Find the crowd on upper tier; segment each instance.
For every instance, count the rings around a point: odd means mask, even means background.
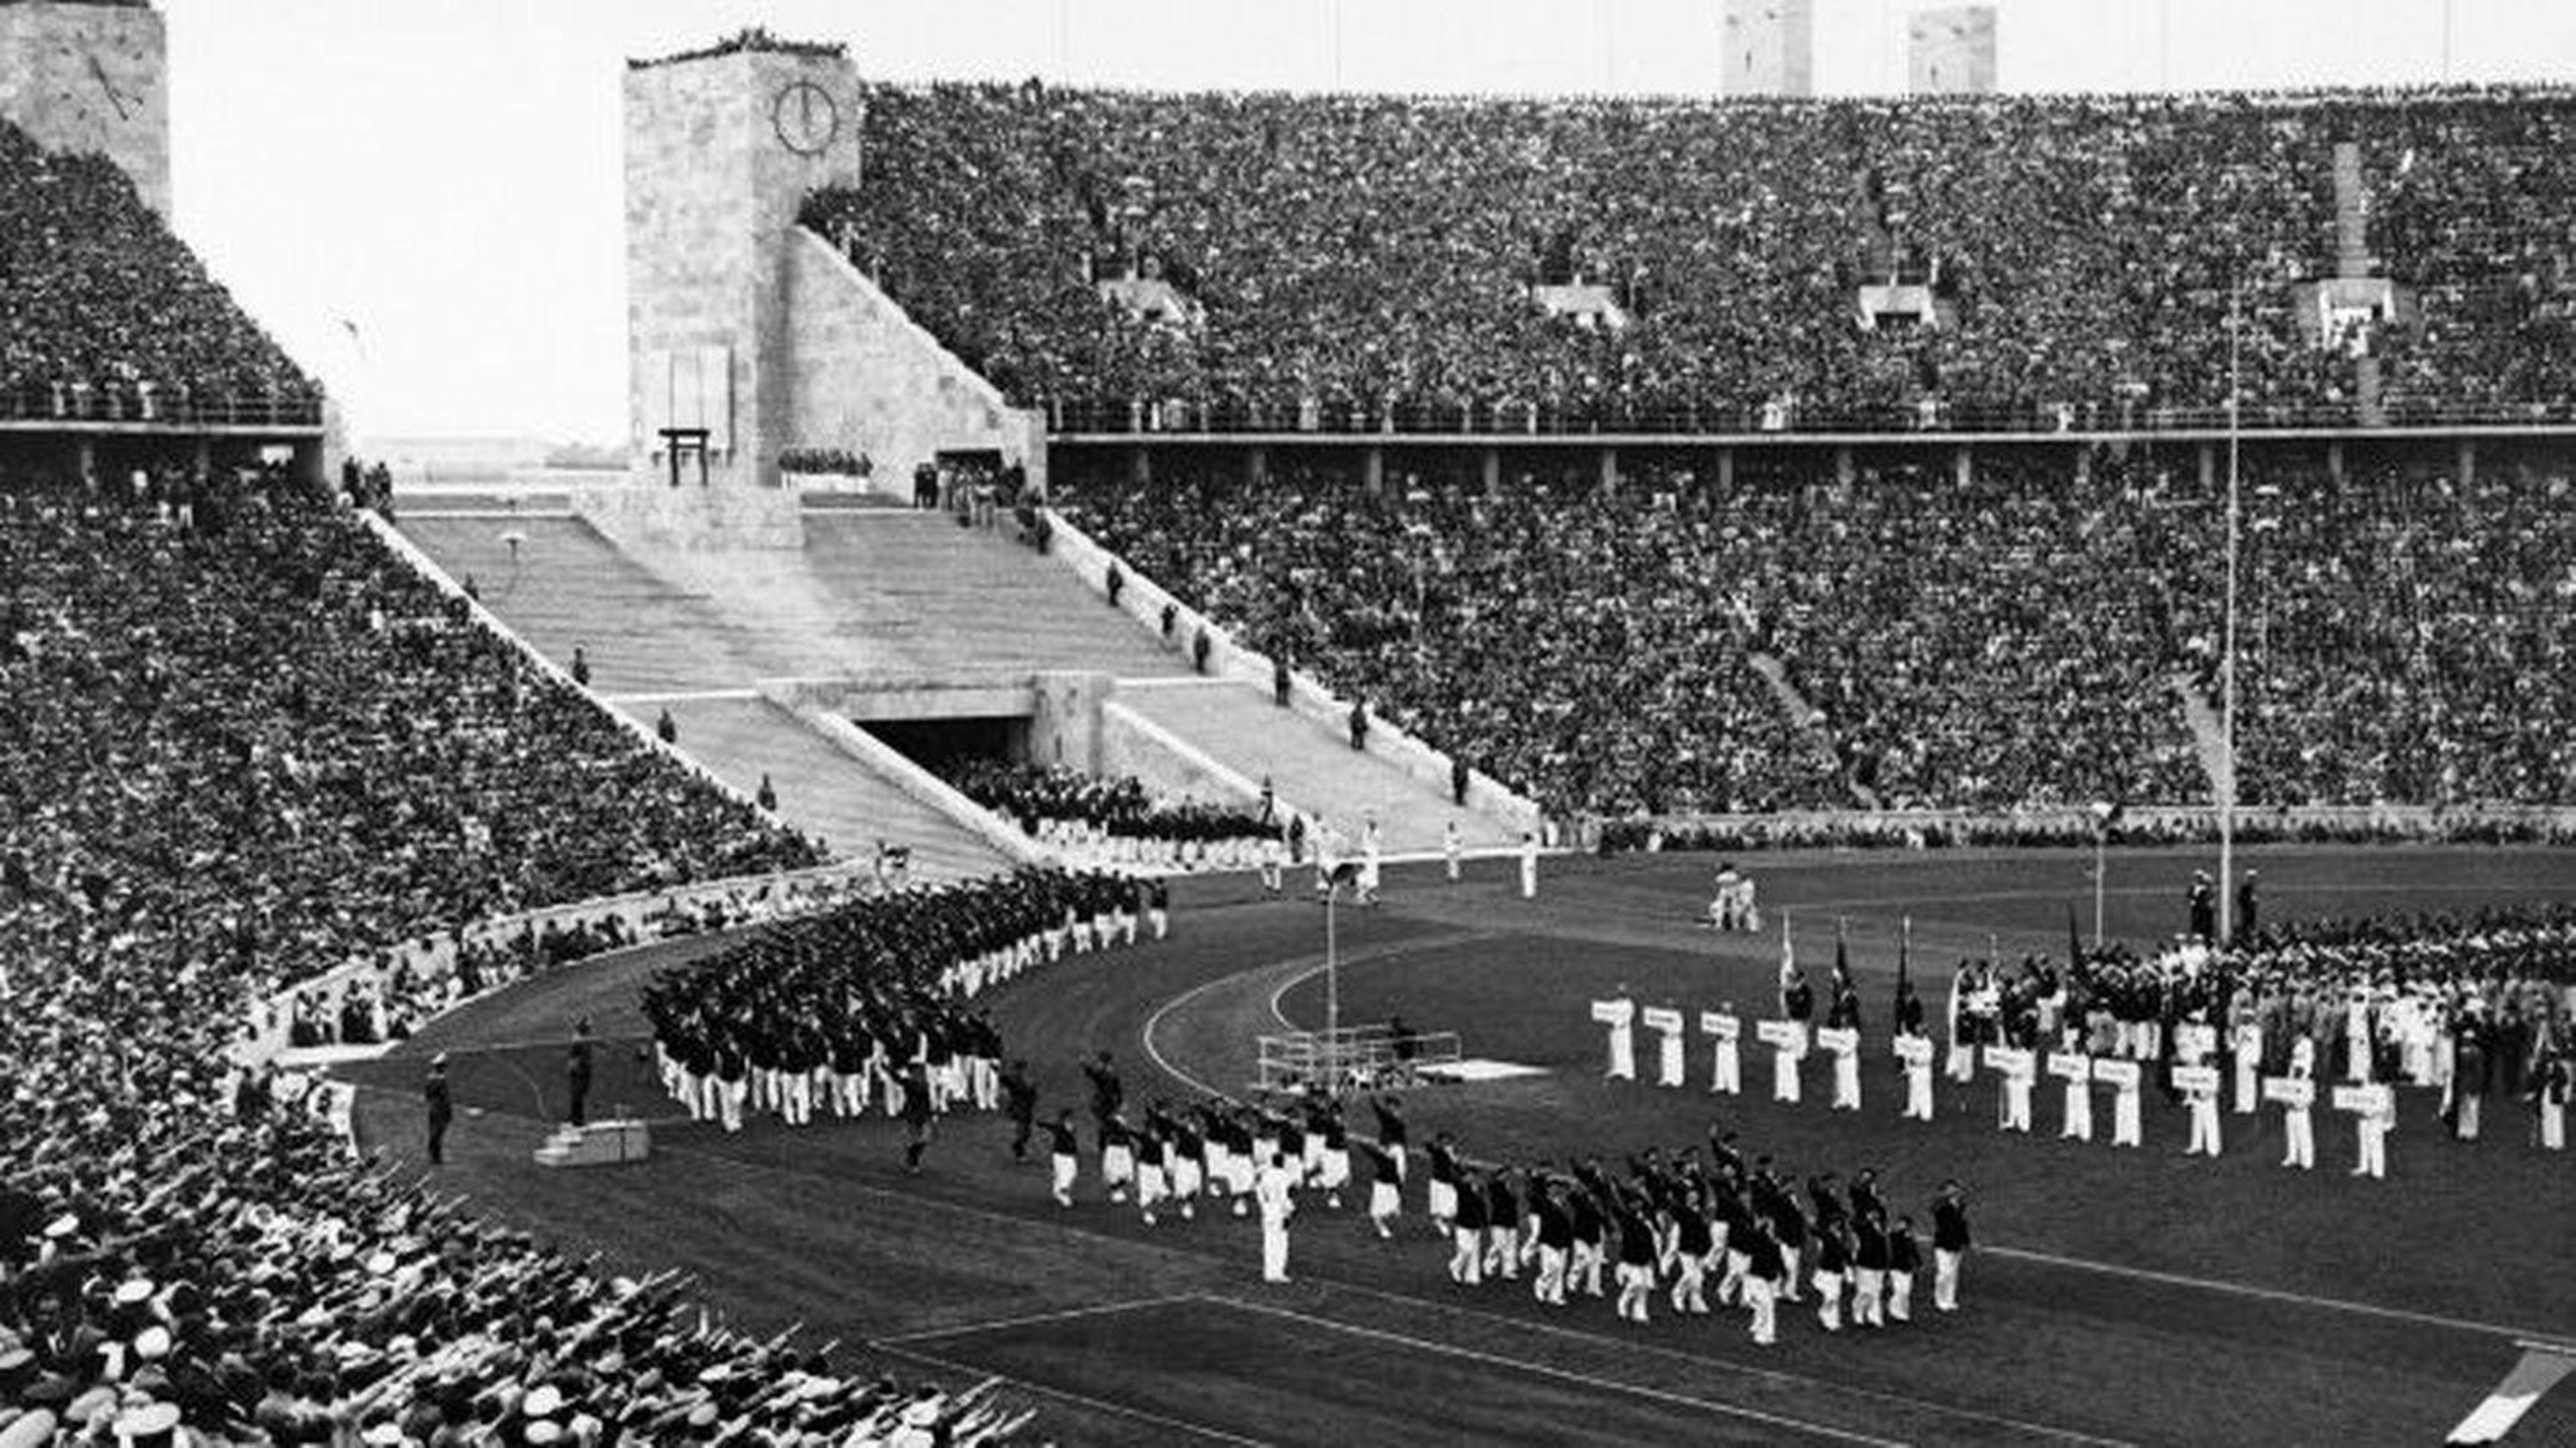
[[[1376,495],[1351,482],[1279,470],[1257,485],[1207,467],[1160,466],[1151,486],[1074,472],[1057,500],[1086,531],[1231,629],[1562,814],[1661,815],[1861,806],[1981,809],[2206,801],[2211,794],[2185,694],[2215,685],[2224,600],[2224,507],[2183,455],[2140,451],[2123,460],[1982,456],[1964,483],[1948,467],[1862,466],[1844,483],[1828,464],[1746,460],[1727,487],[1677,461],[1637,455],[1615,490],[1590,477],[1522,476],[1489,493],[1464,474],[1397,475]],[[2471,483],[2396,464],[2336,481],[2324,466],[2256,460],[2250,478],[2239,638],[2241,798],[2254,805],[2576,803],[2576,515],[2566,474],[2548,461],[2493,457]]]
[[[2321,94],[1731,101],[1570,98],[1546,100],[1092,91],[1030,83],[872,88],[866,108],[866,185],[816,193],[803,213],[948,346],[1018,400],[1056,405],[1072,429],[1220,423],[1376,429],[1391,408],[1404,430],[1915,426],[1926,420],[2018,427],[2148,424],[2159,409],[2214,410],[2228,398],[2231,335],[2239,336],[2249,420],[2356,415],[2368,351],[2392,416],[2576,402],[2576,245],[2564,221],[2576,197],[2576,94],[2510,87]],[[2303,286],[2348,270],[2393,281],[2410,300],[2362,333],[2321,321]],[[1894,281],[1927,285],[1937,305],[1926,325],[1862,325],[1859,287]],[[1618,328],[1551,315],[1532,286],[1597,284],[1629,323]],[[1103,281],[1132,282],[1188,305],[1145,308],[1103,294]],[[2360,191],[2337,194],[2336,146],[2358,146]]]
[[[11,124],[0,125],[0,299],[0,416],[99,419],[218,417],[242,405],[314,406],[316,389],[136,192],[126,173],[105,156],[50,154]]]
[[[237,1058],[255,998],[386,946],[518,909],[814,863],[815,850],[655,751],[485,631],[334,506],[272,481],[105,489],[0,479],[0,1058],[12,1066],[0,1107],[0,1432],[11,1444],[609,1442],[981,1442],[1015,1422],[988,1403],[843,1376],[812,1350],[712,1326],[670,1283],[608,1280],[360,1158],[295,1078]]]

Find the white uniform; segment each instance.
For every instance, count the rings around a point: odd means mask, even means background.
[[[2204,1154],[2215,1157],[2221,1154],[2221,1134],[2219,1105],[2216,1091],[2206,1089],[2196,1089],[2186,1092],[2190,1117],[2190,1135],[2185,1154]]]
[[[2080,1079],[2070,1078],[2065,1081],[2064,1096],[2065,1121],[2061,1134],[2062,1138],[2091,1142],[2094,1133],[2091,1080],[2089,1076]]]
[[[1289,1171],[1274,1161],[1260,1167],[1256,1188],[1256,1198],[1260,1213],[1263,1247],[1263,1281],[1275,1283],[1286,1283],[1289,1242],[1288,1224],[1295,1208],[1291,1195]]]
[[[1443,827],[1443,852],[1447,878],[1450,882],[1457,882],[1461,877],[1462,837],[1454,819]]]
[[[2136,1148],[2141,1145],[2141,1119],[2142,1087],[2131,1083],[2120,1088],[2115,1098],[2112,1145]]]
[[[1714,1048],[1714,1073],[1713,1092],[1732,1095],[1741,1094],[1741,1046],[1738,1034],[1728,1033],[1717,1037]]]
[[[1535,835],[1525,835],[1521,846],[1520,859],[1520,888],[1523,899],[1534,898],[1537,892],[1538,878],[1538,845]]]
[[[1615,1017],[1609,1021],[1607,1078],[1633,1081],[1635,1077],[1634,1045],[1633,1041],[1635,1008],[1633,1001],[1623,997],[1611,1003]]]
[[[2284,1114],[2286,1153],[2282,1166],[2304,1170],[2314,1170],[2315,1152],[2312,1109],[2309,1105],[2286,1103]],[[2303,1037],[2293,1047],[2289,1071],[2290,1079],[2313,1082],[2314,1046],[2312,1039]]]
[[[1774,1088],[1775,1100],[1794,1104],[1801,1100],[1802,1083],[1800,1069],[1801,1055],[1793,1046],[1774,1046]]]
[[[1906,1118],[1928,1121],[1933,1117],[1933,1065],[1931,1057],[1927,1052],[1921,1059],[1905,1061],[1903,1067],[1906,1081],[1907,1095],[1902,1115]]]

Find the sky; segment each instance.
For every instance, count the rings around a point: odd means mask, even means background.
[[[556,441],[614,442],[625,436],[621,74],[623,59],[690,49],[754,23],[787,37],[844,41],[864,76],[893,80],[1000,78],[1163,88],[1705,94],[1714,92],[1720,0],[158,0],[168,19],[175,225],[249,308],[340,400],[358,437],[528,434]],[[2576,81],[2576,4],[2568,0],[1999,0],[1999,85],[2007,91],[2102,91],[2422,83],[2455,79]],[[1815,84],[1825,95],[1901,91],[1908,0],[1816,0]]]

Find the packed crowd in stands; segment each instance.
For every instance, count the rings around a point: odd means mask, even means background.
[[[385,947],[514,910],[811,864],[815,851],[642,744],[489,636],[330,505],[279,490],[217,490],[189,504],[13,480],[0,491],[0,603],[0,1056],[14,1063],[15,1088],[0,1105],[0,1417],[12,1443],[217,1442],[984,1442],[1019,1422],[989,1402],[845,1376],[814,1350],[715,1326],[668,1281],[605,1280],[525,1236],[490,1225],[356,1155],[289,1077],[239,1063],[252,1000]]]
[[[248,409],[264,422],[274,410],[292,414],[281,420],[318,421],[317,390],[137,194],[127,174],[105,156],[50,154],[7,121],[0,121],[0,236],[0,399],[0,416],[73,419],[179,419],[202,416],[219,422]]]
[[[867,186],[814,195],[803,214],[968,364],[1075,431],[1219,426],[1432,431],[1667,428],[2151,425],[2176,411],[2206,420],[2228,398],[2231,331],[2241,337],[2248,420],[2356,419],[2364,385],[2354,338],[2307,321],[2299,286],[2338,274],[2336,143],[2360,147],[2364,263],[2419,300],[2363,330],[2395,414],[2563,412],[2575,391],[2576,248],[2562,222],[2576,179],[2566,143],[2576,99],[2561,90],[2502,87],[2302,94],[1721,102],[1590,97],[1546,100],[1093,91],[1031,83],[871,88],[866,112]],[[1928,285],[1936,311],[1923,325],[1860,324],[1859,287],[1893,280]],[[1571,282],[1604,287],[1627,326],[1553,317],[1531,288]],[[1142,309],[1103,293],[1107,281],[1167,286],[1189,305]]]
[[[1150,485],[1068,469],[1057,504],[1105,545],[1260,649],[1286,658],[1560,813],[1622,818],[1863,807],[2033,812],[2006,832],[2089,838],[2064,817],[2091,804],[2191,804],[2211,795],[2183,692],[2215,689],[2223,600],[2224,505],[2181,455],[2139,450],[2124,460],[1983,456],[1965,483],[1944,467],[1861,464],[1847,484],[1822,462],[1739,464],[1729,489],[1678,461],[1624,457],[1622,481],[1523,475],[1489,494],[1465,477],[1396,475],[1379,494],[1318,472],[1247,481],[1213,466],[1161,468]],[[2336,479],[2315,464],[2261,458],[2250,464],[2245,593],[2240,611],[2241,799],[2250,807],[2575,803],[2576,513],[2560,461],[2501,455],[2464,485],[2439,468],[2389,465]],[[2435,823],[2502,838],[2548,828],[2461,811]],[[1970,827],[1895,819],[1886,843],[1939,843]],[[1762,669],[1775,666],[1805,714],[1767,685]],[[2252,829],[2310,829],[2252,814]],[[2356,818],[2349,829],[2376,836],[2396,829]]]
[[[941,765],[942,777],[970,799],[1014,821],[1027,834],[1046,842],[1113,857],[1127,855],[1127,863],[1167,862],[1186,868],[1195,863],[1214,864],[1221,855],[1239,869],[1250,861],[1241,857],[1246,846],[1278,835],[1285,822],[1244,807],[1195,800],[1169,801],[1157,798],[1134,776],[1097,776],[1070,769],[960,756]]]

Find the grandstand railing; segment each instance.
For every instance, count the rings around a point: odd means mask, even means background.
[[[1879,846],[2091,844],[2100,825],[2089,805],[2001,811],[1923,809],[1784,811],[1765,814],[1682,813],[1656,816],[1587,817],[1576,826],[1580,845],[1605,852],[1661,850]],[[2576,807],[2474,802],[2440,806],[2408,805],[2302,806],[2246,804],[2237,809],[2236,836],[2240,842],[2320,840],[2405,842],[2409,841],[2576,842]],[[2109,828],[2111,842],[2134,845],[2203,842],[2218,837],[2218,811],[2214,805],[2123,807]]]
[[[1050,400],[1042,406],[1050,435],[1062,438],[1242,436],[1419,439],[1589,438],[1597,436],[1740,437],[2065,437],[2071,441],[2102,435],[2211,435],[2229,430],[2229,410],[2223,405],[2185,407],[2082,403],[1993,406],[1933,401],[1904,406],[1832,408],[1796,403],[1719,403],[1706,406],[1635,408],[1520,402],[1481,403],[1335,400],[1279,405],[1175,399]],[[2461,404],[2392,400],[2368,423],[2359,405],[2247,405],[2242,428],[2248,433],[2437,432],[2476,429],[2511,431],[2576,428],[2576,401]]]
[[[246,1063],[271,1059],[288,1047],[288,1035],[303,1000],[335,1002],[354,984],[380,990],[397,967],[421,985],[436,985],[452,976],[461,950],[504,944],[542,934],[551,926],[600,925],[615,918],[638,945],[669,937],[654,933],[655,922],[676,916],[701,914],[710,903],[750,906],[745,924],[780,919],[806,908],[823,908],[847,897],[851,889],[872,880],[873,862],[842,861],[808,869],[729,878],[564,903],[508,913],[451,931],[438,931],[397,942],[382,951],[282,987],[255,1002],[237,1056]]]
[[[151,384],[49,383],[0,388],[0,422],[232,428],[314,428],[323,425],[323,400],[317,396],[261,395],[246,396],[226,391]]]

